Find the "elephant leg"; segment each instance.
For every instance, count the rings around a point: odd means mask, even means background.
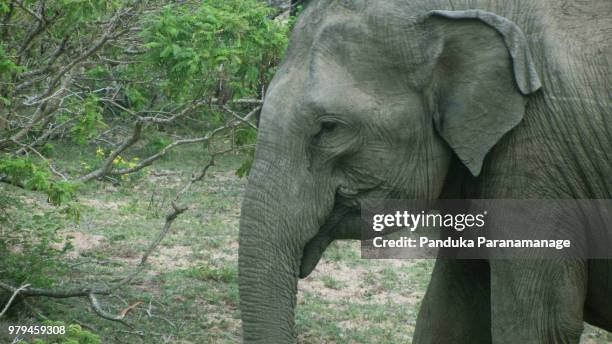
[[[583,311],[586,294],[587,276],[587,266],[585,261],[577,260],[546,260],[525,259],[521,260],[490,260],[491,286],[491,315],[493,344],[512,343],[539,344],[570,343],[579,343],[583,327]]]
[[[418,316],[413,343],[418,344],[438,344],[451,343],[455,344],[468,343],[472,344],[491,343],[490,321],[489,276],[489,269],[486,261],[478,260],[450,260],[438,259]]]

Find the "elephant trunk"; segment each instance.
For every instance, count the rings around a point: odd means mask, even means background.
[[[267,208],[257,204],[258,202],[250,197],[244,202],[240,228],[239,269],[239,285],[241,314],[243,322],[243,337],[245,343],[291,343],[294,337],[293,324],[297,287],[297,254],[291,254],[289,247],[283,250],[278,246],[270,230],[276,227],[280,219]]]
[[[295,341],[294,316],[300,263],[304,246],[316,233],[318,229],[317,222],[309,211],[305,208],[300,196],[309,197],[301,190],[297,190],[296,183],[289,180],[291,173],[280,171],[264,161],[256,159],[249,180],[249,184],[242,207],[239,244],[239,285],[241,314],[243,325],[243,337],[245,343],[290,343]]]

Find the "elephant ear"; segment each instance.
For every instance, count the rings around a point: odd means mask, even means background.
[[[480,175],[485,156],[498,141],[521,121],[525,112],[526,95],[536,92],[541,86],[525,36],[518,26],[507,19],[491,13],[478,10],[454,11],[440,11],[430,11],[424,18],[425,25],[437,36],[433,73],[432,106],[434,110],[434,124],[439,133],[474,176]]]

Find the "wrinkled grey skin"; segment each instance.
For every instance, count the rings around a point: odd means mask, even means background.
[[[420,0],[340,1],[319,0],[309,2],[297,24],[285,60],[269,88],[261,117],[256,154],[242,210],[239,254],[240,302],[245,343],[289,343],[295,341],[294,314],[298,278],[311,273],[326,246],[334,239],[359,237],[359,209],[381,198],[431,199],[440,198],[612,198],[612,114],[610,106],[610,42],[612,2],[605,0],[579,2],[555,0],[445,1]],[[612,331],[612,261],[600,260],[514,260],[468,261],[438,260],[419,315],[414,343],[578,343],[584,320]],[[569,233],[577,229],[558,228]]]

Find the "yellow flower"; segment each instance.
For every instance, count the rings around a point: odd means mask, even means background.
[[[96,151],[96,156],[99,157],[104,157],[105,155],[105,153],[103,149],[99,147],[98,147]]]
[[[113,164],[117,165],[123,163],[124,161],[122,157],[121,156],[117,156],[113,161]]]

